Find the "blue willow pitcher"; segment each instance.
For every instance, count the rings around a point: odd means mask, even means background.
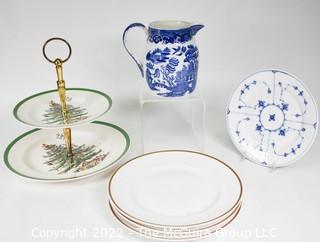
[[[173,97],[182,96],[193,92],[195,88],[197,80],[198,64],[198,49],[193,38],[200,29],[205,26],[198,24],[193,24],[183,21],[165,20],[152,22],[147,29],[142,23],[133,23],[126,28],[123,34],[123,43],[125,48],[129,54],[137,64],[143,78],[145,77],[149,87],[153,91],[158,95],[166,97]],[[145,64],[138,60],[128,49],[126,45],[126,41],[128,30],[135,27],[139,27],[144,29],[147,35],[147,49],[145,57]]]

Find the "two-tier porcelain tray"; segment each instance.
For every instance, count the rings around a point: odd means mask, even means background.
[[[11,171],[20,176],[34,180],[50,182],[61,181],[68,181],[87,177],[110,168],[127,152],[130,144],[130,140],[126,131],[116,125],[95,120],[104,114],[111,108],[112,100],[107,94],[96,90],[84,88],[66,88],[65,82],[63,78],[62,64],[69,59],[71,52],[71,48],[68,42],[60,38],[52,38],[47,41],[43,48],[43,53],[46,59],[55,65],[58,78],[57,83],[57,89],[45,91],[31,96],[18,103],[14,109],[14,116],[23,123],[36,128],[21,135],[11,142],[7,148],[4,155],[5,164]],[[63,41],[69,48],[69,56],[63,60],[59,58],[52,60],[46,56],[45,47],[52,41]]]

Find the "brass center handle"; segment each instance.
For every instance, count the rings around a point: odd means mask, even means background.
[[[70,58],[72,51],[70,44],[65,40],[61,38],[56,37],[48,40],[47,40],[43,46],[42,51],[45,58],[47,60],[51,63],[55,64],[58,81],[57,79],[57,88],[59,96],[61,109],[62,116],[65,124],[67,124],[69,119],[68,114],[66,99],[66,89],[65,82],[63,78],[63,69],[62,64],[68,60]],[[63,60],[59,58],[54,59],[56,60],[51,60],[46,54],[46,47],[49,42],[54,41],[54,40],[58,40],[64,42],[67,46],[69,50],[69,53],[67,57]],[[71,129],[69,128],[64,128],[63,131],[67,150],[67,154],[68,158],[73,156],[72,152]]]

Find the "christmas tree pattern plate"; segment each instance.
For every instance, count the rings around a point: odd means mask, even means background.
[[[50,182],[74,180],[90,176],[108,169],[114,165],[127,151],[130,144],[130,140],[128,134],[118,126],[108,123],[96,121],[95,122],[79,127],[72,128],[72,150],[73,154],[72,158],[68,157],[62,131],[35,129],[29,131],[23,134],[10,143],[5,152],[4,157],[5,164],[11,171],[20,176],[34,180]]]
[[[231,98],[227,110],[227,120],[230,137],[238,150],[247,158],[262,165],[273,167],[280,167],[288,165],[299,159],[308,151],[315,139],[318,127],[318,114],[316,104],[310,92],[304,84],[295,77],[285,72],[277,70],[264,70],[256,73],[250,76],[240,83]]]
[[[51,90],[35,94],[19,102],[14,109],[14,115],[16,119],[28,125],[39,128],[48,129],[53,129],[67,127],[72,127],[91,122],[95,120],[106,112],[111,108],[112,102],[111,98],[106,94],[96,90],[81,88],[68,88],[66,90],[68,115],[68,119],[64,120],[62,115],[58,91],[56,90]]]

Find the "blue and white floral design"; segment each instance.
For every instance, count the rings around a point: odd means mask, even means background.
[[[143,78],[146,77],[146,80],[150,89],[158,95],[165,97],[173,97],[182,96],[193,92],[196,86],[198,69],[198,49],[195,44],[194,37],[199,30],[205,26],[198,24],[193,24],[183,21],[166,20],[164,21],[156,21],[147,28],[142,23],[134,23],[129,25],[125,30],[123,34],[123,44],[128,53],[137,65]],[[133,28],[140,28],[144,29],[148,36],[146,59],[145,62],[141,61],[130,52],[126,44],[128,31]]]
[[[181,96],[187,93],[191,93],[195,88],[197,79],[198,65],[198,50],[196,46],[190,44],[186,46],[171,47],[173,48],[166,47],[162,49],[157,48],[148,52],[146,56],[146,78],[150,89],[156,91],[158,95],[169,97]]]
[[[172,43],[170,44],[179,43],[184,43],[191,40],[193,35],[189,28],[178,30],[162,30],[150,28],[148,29],[149,34],[148,41],[152,43],[157,43],[155,44],[161,43],[165,44]]]
[[[228,124],[231,137],[237,148],[248,158],[267,166],[277,167],[287,165],[296,160],[303,155],[313,142],[317,132],[318,116],[316,106],[311,95],[299,80],[287,73],[275,70],[259,72],[251,76],[241,83],[231,99],[227,112]]]

